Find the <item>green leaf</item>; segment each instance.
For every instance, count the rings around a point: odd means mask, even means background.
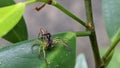
[[[0,37],[1,37],[8,33],[18,22],[22,16],[25,6],[25,3],[19,3],[17,4],[5,7],[0,8]],[[9,11],[9,12],[8,13],[8,11]]]
[[[14,4],[15,4],[14,0],[0,0],[0,7],[8,6]]]
[[[12,0],[0,0],[0,7],[8,6],[14,4],[14,1]]]
[[[5,39],[13,43],[14,43],[21,41],[29,39],[28,38],[28,36],[26,24],[24,18],[22,17],[17,25],[4,36],[2,37]],[[0,0],[0,7],[8,6],[16,3],[12,0]]]
[[[26,41],[15,44],[4,48],[0,49],[0,68],[47,68],[46,64],[43,58],[43,54],[42,52],[39,60],[38,56],[38,49],[37,45],[34,49],[33,53],[32,54],[31,48],[32,44],[37,40],[35,38],[34,40]],[[49,68],[74,68],[75,64],[76,50],[76,35],[74,33],[68,32],[66,33],[60,33],[53,36],[53,38],[57,37],[61,37],[63,39],[68,39],[67,43],[70,48],[71,46],[71,50],[70,51],[61,44],[57,44],[56,43],[55,48],[51,49],[52,50],[46,51],[47,56],[46,54],[46,56],[49,63],[50,62],[49,66],[51,67]]]
[[[112,43],[116,43],[117,44],[120,40],[120,7],[119,9],[120,4],[120,0],[108,0],[110,1],[106,0],[103,0],[102,4],[103,6],[103,13],[105,21],[107,32],[110,39]]]
[[[115,49],[114,52],[114,54],[111,60],[111,61],[106,68],[120,68],[120,52],[119,54],[120,49]],[[103,51],[100,53],[104,53],[105,51],[105,49],[100,50]]]
[[[80,54],[77,56],[75,68],[88,68],[88,67],[84,54]]]
[[[2,37],[5,39],[13,43],[14,43],[26,40],[28,39],[28,35],[26,26],[23,16],[21,19],[15,27],[4,36]]]

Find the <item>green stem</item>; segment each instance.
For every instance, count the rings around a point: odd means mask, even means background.
[[[37,0],[29,0],[25,2],[26,5],[31,4],[35,2],[37,2]]]
[[[84,36],[88,36],[92,33],[89,31],[78,31],[80,32],[76,32],[76,36],[79,37]]]
[[[113,51],[117,45],[119,41],[119,39],[116,39],[118,40],[112,41],[112,43],[109,48],[105,54],[102,58],[103,60],[108,61],[110,61],[108,60],[110,59],[106,60],[110,55]]]
[[[53,1],[52,5],[59,9],[70,17],[78,22],[84,26],[87,27],[87,24],[83,21],[70,12],[67,10],[62,6],[58,3],[54,1]]]
[[[102,59],[104,63],[109,63],[111,59],[111,58],[109,60],[109,57],[112,57],[113,55],[113,54],[115,48],[119,42],[120,41],[120,37],[117,37],[120,35],[120,31],[119,30],[111,40],[111,44],[109,48],[105,54],[106,55],[103,55]],[[106,64],[106,66],[107,66],[107,65]]]
[[[88,27],[86,23],[76,16],[70,12],[58,3],[54,0],[52,0],[52,4],[49,4],[55,6],[57,8],[67,15],[81,24],[86,27]],[[38,2],[43,2],[48,3],[48,0],[35,0]]]
[[[91,0],[84,0],[85,2],[86,13],[88,26],[90,26],[86,29],[90,31],[91,31],[91,35],[89,36],[91,44],[92,50],[93,50],[94,58],[96,66],[96,68],[100,68],[102,64],[102,62],[100,56],[98,45],[96,36],[94,24],[93,19],[93,18],[92,14],[93,16],[92,11],[92,7]]]

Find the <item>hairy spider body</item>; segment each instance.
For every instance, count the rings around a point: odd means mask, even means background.
[[[40,56],[41,52],[40,54],[41,50],[42,50],[44,54],[44,59],[47,64],[48,64],[48,61],[46,59],[46,50],[51,49],[53,47],[54,47],[55,44],[62,44],[66,47],[68,48],[67,42],[66,44],[61,38],[57,37],[53,39],[50,37],[52,37],[50,33],[49,33],[45,30],[42,28],[40,28],[40,31],[38,35],[38,39],[39,38],[41,39],[36,41],[40,42],[39,43],[38,47],[39,45],[39,52],[38,56],[40,59]],[[37,45],[33,44],[31,48],[33,52],[33,47]],[[70,50],[70,49],[69,48],[69,50]]]
[[[41,32],[41,39],[46,40],[47,44],[46,46],[47,48],[51,48],[53,44],[53,41],[51,37],[51,34],[46,31],[42,28],[40,28],[40,32],[39,35]],[[39,37],[39,36],[38,35],[38,37]]]

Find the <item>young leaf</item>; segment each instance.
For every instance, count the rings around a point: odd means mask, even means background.
[[[33,54],[31,48],[32,44],[37,40],[35,38],[34,40],[26,41],[15,44],[4,48],[0,49],[0,68],[47,68],[47,66],[44,59],[43,58],[43,53],[41,52],[40,60],[38,57],[38,47],[36,46],[33,51]],[[60,33],[53,36],[53,38],[57,37],[61,37],[63,39],[67,39],[68,41],[66,42],[71,49],[72,50],[69,50],[61,44],[56,44],[55,47],[50,50],[48,50],[46,51],[46,55],[47,59],[50,64],[48,66],[51,68],[74,68],[75,64],[76,50],[76,35],[74,33],[68,32],[66,33]]]
[[[103,0],[102,4],[103,6],[103,13],[105,20],[106,27],[108,35],[112,43],[116,43],[117,44],[120,40],[120,7],[119,9],[120,4],[120,0],[108,0],[110,1],[106,0]]]
[[[25,6],[25,3],[19,3],[17,4],[5,7],[1,7],[0,10],[0,37],[1,37],[8,33],[18,22],[22,16]],[[9,11],[9,12],[8,13],[8,11]]]
[[[2,37],[5,39],[13,43],[14,43],[26,40],[28,39],[28,35],[26,26],[24,18],[22,17],[21,19],[15,27],[11,30],[4,36]]]
[[[27,30],[25,22],[23,18],[24,17],[22,17],[18,24],[4,36],[2,37],[5,39],[13,43],[14,43],[25,40],[28,38]],[[0,7],[2,7],[10,5],[15,4],[13,0],[0,0]]]
[[[27,30],[24,18],[22,17],[17,25],[4,36],[2,37],[5,39],[13,43],[14,43],[21,41],[29,39],[28,38]],[[16,3],[12,0],[0,0],[0,7],[8,6]]]

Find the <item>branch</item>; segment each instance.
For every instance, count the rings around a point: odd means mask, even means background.
[[[91,44],[92,50],[93,50],[94,58],[96,66],[96,68],[100,68],[102,64],[99,51],[97,40],[95,30],[93,19],[92,12],[92,7],[91,0],[84,0],[85,4],[86,11],[87,21],[89,28],[88,26],[87,30],[91,31],[91,35],[89,36]]]
[[[79,37],[83,36],[87,36],[91,35],[91,32],[89,31],[78,31],[80,32],[76,32],[76,36]]]
[[[57,8],[70,17],[75,20],[82,25],[86,27],[87,27],[87,24],[79,18],[77,17],[66,9],[58,3],[55,1],[53,1],[52,5],[56,7]]]

